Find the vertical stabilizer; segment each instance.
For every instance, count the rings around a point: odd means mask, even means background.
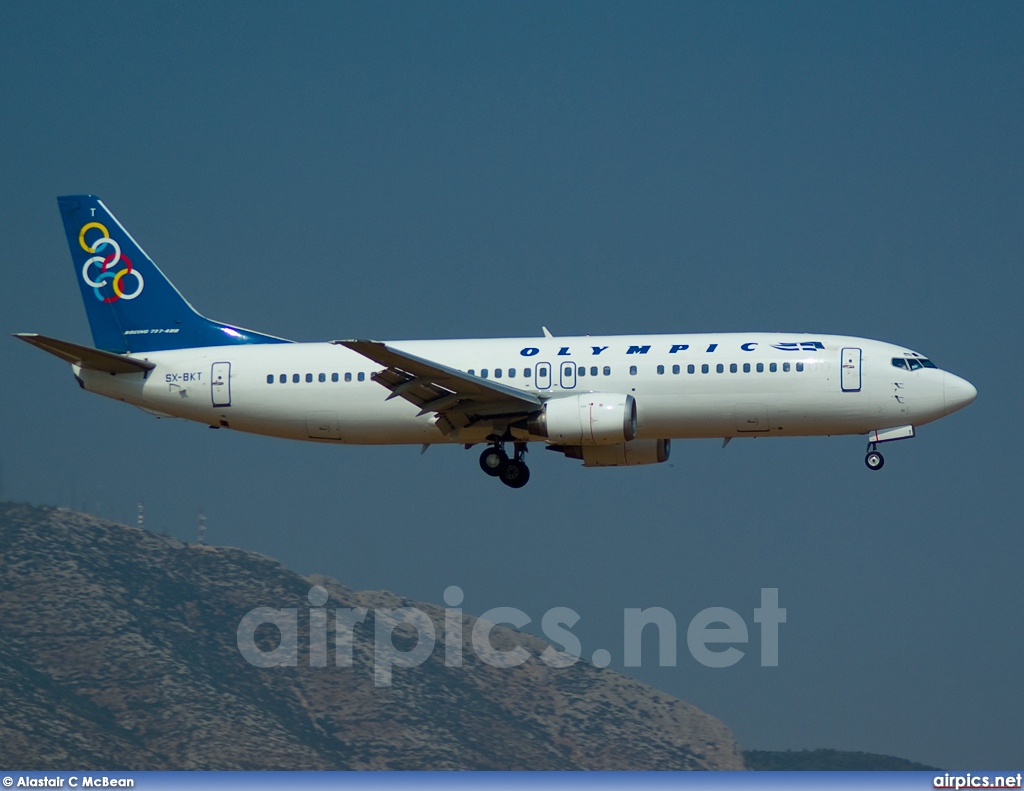
[[[58,203],[96,348],[121,354],[184,348],[259,343],[280,343],[289,341],[212,321],[197,313],[100,200],[94,195],[58,197]]]

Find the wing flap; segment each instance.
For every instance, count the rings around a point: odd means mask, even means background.
[[[491,380],[483,379],[432,361],[399,351],[380,342],[368,340],[342,340],[333,342],[344,346],[385,367],[385,370],[373,374],[371,378],[391,392],[388,398],[400,397],[419,408],[420,414],[437,413],[445,419],[437,422],[443,432],[448,425],[450,431],[463,427],[473,420],[485,417],[521,416],[541,408],[542,401],[532,393]]]
[[[16,333],[14,336],[55,356],[73,365],[114,374],[144,372],[155,368],[155,364],[148,361],[112,353],[33,333]]]

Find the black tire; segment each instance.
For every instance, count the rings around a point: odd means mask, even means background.
[[[507,455],[500,448],[490,447],[482,452],[479,460],[481,469],[487,474],[494,477],[501,476],[509,462]]]
[[[868,468],[874,471],[880,470],[884,465],[884,457],[878,451],[870,451],[865,458],[865,463]]]
[[[527,484],[530,476],[529,469],[526,464],[520,461],[513,460],[509,460],[500,476],[503,483],[511,488],[521,488]]]

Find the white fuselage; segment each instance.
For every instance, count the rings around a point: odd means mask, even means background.
[[[731,333],[713,334],[404,341],[388,343],[391,348],[548,399],[589,392],[631,394],[637,402],[637,438],[678,438],[862,434],[889,427],[929,423],[971,402],[974,390],[965,380],[936,368],[901,369],[892,364],[892,358],[921,356],[901,346],[855,337],[800,334]],[[115,375],[76,367],[75,372],[87,390],[130,403],[149,411],[243,431],[293,439],[360,444],[480,443],[494,428],[486,422],[445,435],[435,426],[435,417],[401,398],[386,399],[390,392],[370,378],[383,367],[357,353],[334,343],[293,343],[192,348],[139,354],[156,366],[150,372]]]

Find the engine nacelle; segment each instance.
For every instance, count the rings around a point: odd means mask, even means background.
[[[529,433],[560,445],[587,446],[620,444],[635,439],[637,428],[637,409],[635,399],[627,394],[590,393],[548,400],[540,411],[530,416],[527,423]]]
[[[635,439],[629,442],[610,445],[592,446],[581,446],[549,445],[548,449],[561,452],[568,458],[582,459],[585,467],[606,467],[639,465],[659,463],[667,461],[670,455],[671,444],[669,439]]]

